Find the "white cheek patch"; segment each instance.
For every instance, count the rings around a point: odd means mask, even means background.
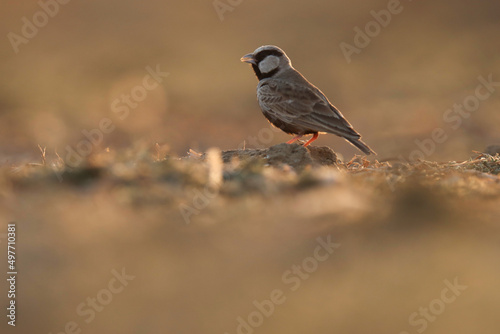
[[[279,58],[275,56],[270,55],[265,58],[258,64],[259,70],[263,73],[268,73],[274,70],[279,66],[280,60]]]

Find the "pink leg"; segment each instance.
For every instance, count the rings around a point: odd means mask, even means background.
[[[314,133],[313,137],[303,145],[305,147],[312,143],[314,141],[319,137],[319,134],[318,133]]]
[[[300,139],[303,135],[299,135],[295,137],[288,141],[287,144],[291,144]]]

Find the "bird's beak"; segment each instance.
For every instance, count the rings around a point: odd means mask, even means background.
[[[248,54],[244,56],[240,59],[243,63],[244,62],[256,65],[256,61],[253,55],[254,54]]]

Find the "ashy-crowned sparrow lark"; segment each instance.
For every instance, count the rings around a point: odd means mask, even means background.
[[[361,135],[353,129],[351,125],[337,108],[331,104],[326,96],[295,69],[293,68],[290,60],[283,50],[275,46],[267,45],[258,48],[252,53],[241,58],[242,62],[250,63],[259,81],[257,88],[257,95],[258,101],[264,115],[271,123],[285,132],[296,136],[286,143],[290,144],[296,141],[304,135],[313,134],[312,138],[304,144],[305,147],[318,138],[319,133],[330,133],[344,138],[367,155],[376,153],[360,139]]]

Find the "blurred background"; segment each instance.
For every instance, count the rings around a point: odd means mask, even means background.
[[[474,92],[480,75],[500,81],[499,47],[495,41],[500,31],[498,16],[500,5],[497,1],[465,1],[401,2],[402,12],[392,16],[390,23],[348,62],[339,46],[343,42],[354,46],[355,27],[365,30],[365,25],[374,19],[369,11],[387,10],[388,1],[357,1],[348,3],[339,1],[245,1],[231,5],[221,0],[219,13],[211,0],[189,2],[109,0],[104,1],[74,1],[59,5],[58,12],[39,28],[36,34],[13,47],[8,33],[21,36],[25,17],[31,22],[41,7],[37,2],[5,3],[0,19],[0,30],[4,38],[0,52],[0,156],[3,162],[30,159],[39,154],[37,144],[47,148],[47,154],[64,153],[67,145],[74,147],[85,138],[81,131],[96,129],[103,118],[110,118],[117,129],[105,135],[99,147],[124,147],[140,139],[148,143],[167,144],[177,155],[184,155],[189,148],[200,150],[215,146],[225,149],[236,148],[244,142],[249,148],[261,129],[269,127],[256,102],[255,90],[257,81],[250,67],[238,58],[264,44],[274,44],[284,48],[295,67],[324,92],[379,154],[379,159],[408,155],[417,147],[414,140],[429,138],[436,127],[443,128],[450,137],[427,158],[431,160],[466,159],[472,151],[500,141],[498,133],[500,94],[495,93],[455,130],[442,119],[445,111]],[[143,82],[147,66],[169,73],[160,86],[152,90],[122,119],[112,110],[113,101]],[[342,140],[331,135],[319,137],[318,145],[327,145],[347,156],[358,152]],[[258,141],[259,146],[267,146],[289,140],[287,135],[276,131],[272,138]]]
[[[382,159],[406,157],[419,148],[415,139],[429,144],[425,159],[440,161],[469,159],[472,151],[500,142],[500,86],[466,118],[446,111],[475,95],[480,76],[500,82],[499,1],[401,1],[402,11],[347,62],[340,43],[355,45],[355,27],[362,29],[375,18],[369,12],[387,10],[389,0],[327,1],[236,1],[214,0],[171,1],[89,0],[58,4],[54,0],[2,2],[0,64],[0,221],[0,271],[4,272],[7,222],[18,222],[18,327],[9,327],[2,312],[1,333],[64,333],[270,333],[499,333],[498,313],[500,297],[498,176],[483,173],[427,170],[420,165],[390,191],[382,169],[363,174],[363,170],[342,173],[334,167],[323,169],[316,175],[250,165],[226,166],[229,174],[218,197],[203,196],[207,167],[198,161],[169,159],[159,163],[109,154],[110,163],[102,173],[91,168],[64,174],[62,183],[43,168],[7,168],[41,160],[38,145],[47,149],[47,158],[66,157],[67,149],[122,150],[139,145],[169,147],[172,153],[183,157],[190,148],[201,152],[210,148],[265,147],[289,140],[289,135],[271,131],[256,102],[257,81],[250,67],[238,59],[264,44],[276,44],[287,52],[295,67],[327,95]],[[310,265],[320,236],[341,246],[300,281],[300,288],[293,292],[282,277],[296,265]],[[256,304],[268,299],[275,289],[282,290],[287,301],[275,307],[273,315],[259,320]],[[348,158],[359,152],[339,137],[322,135],[315,143],[331,147]],[[443,302],[442,291],[456,281],[467,289],[456,292],[454,302]],[[117,293],[116,271],[132,277]],[[435,145],[428,142],[439,127],[448,138]],[[188,225],[181,204],[196,208]],[[6,306],[6,280],[0,285],[1,305]],[[258,326],[237,327],[253,315]],[[38,13],[48,4],[53,17]],[[85,147],[89,134],[98,144]],[[404,166],[392,173],[395,178],[405,173]],[[156,86],[151,72],[162,82]],[[29,27],[34,20],[43,24]]]

